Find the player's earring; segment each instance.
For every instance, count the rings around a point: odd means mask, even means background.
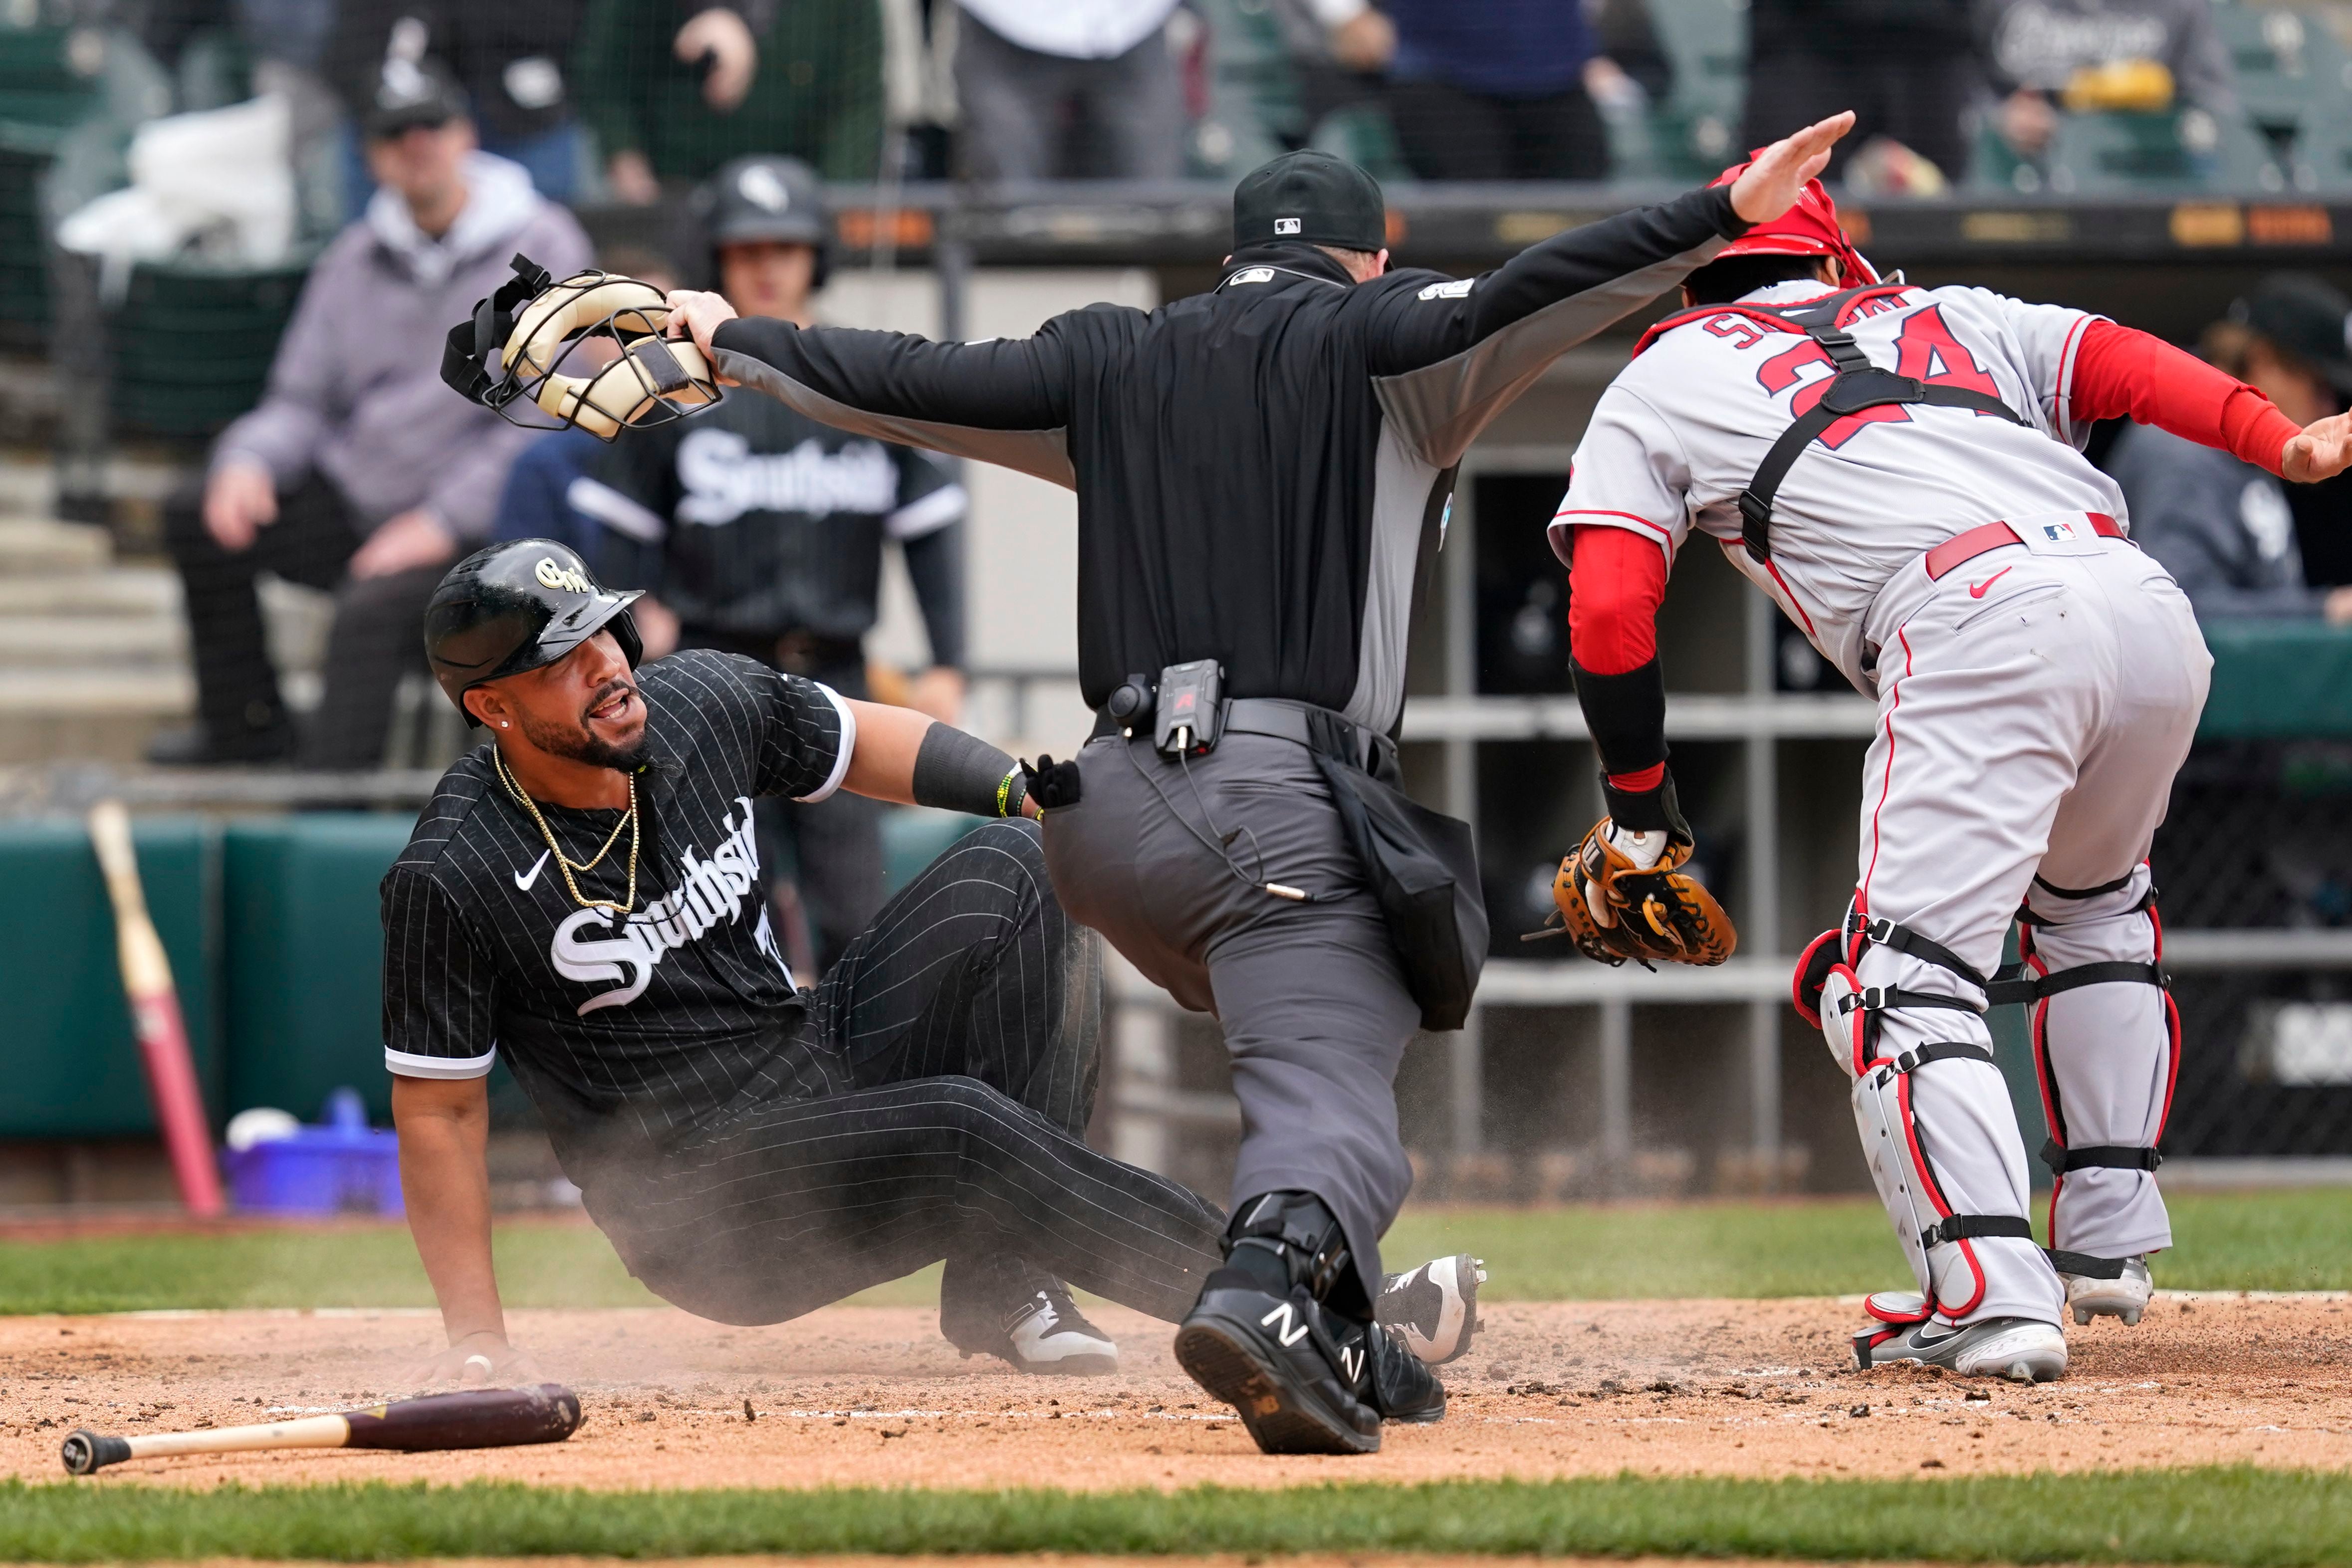
[[[501,727],[510,727],[510,723],[508,721],[501,721]]]

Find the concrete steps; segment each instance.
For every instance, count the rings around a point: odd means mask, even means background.
[[[194,690],[186,662],[186,640],[176,576],[165,568],[115,566],[110,538],[103,528],[25,517],[0,517],[0,763],[75,760],[136,761],[155,730],[185,722],[193,711]]]

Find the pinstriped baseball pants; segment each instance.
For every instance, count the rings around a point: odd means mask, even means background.
[[[1096,938],[1065,915],[1047,879],[1035,825],[994,822],[969,835],[888,903],[824,980],[788,1049],[796,1079],[824,1082],[830,1092],[738,1103],[667,1156],[591,1194],[592,1208],[634,1272],[664,1299],[704,1317],[742,1324],[781,1322],[945,1258],[942,1322],[993,1320],[1000,1301],[1020,1299],[1041,1271],[1171,1322],[1182,1315],[1218,1261],[1224,1214],[1184,1187],[1092,1150],[1082,1141],[1095,1091],[1101,1017],[1101,971]]]

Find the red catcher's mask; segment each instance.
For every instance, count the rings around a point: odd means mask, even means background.
[[[1807,182],[1795,204],[1781,215],[1754,225],[1717,254],[1716,259],[1744,255],[1826,256],[1836,258],[1840,267],[1837,287],[1851,288],[1880,282],[1879,274],[1847,239],[1838,219],[1836,207],[1818,178]],[[1748,168],[1754,153],[1749,161],[1729,167],[1710,186],[1729,185]]]

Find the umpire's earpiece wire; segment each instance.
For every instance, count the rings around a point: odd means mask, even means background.
[[[1264,879],[1264,853],[1254,831],[1245,825],[1215,840],[1205,835],[1186,818],[1135,758],[1129,735],[1122,732],[1121,747],[1131,766],[1181,825],[1224,864],[1230,874],[1244,884],[1289,902],[1311,902],[1314,895],[1305,890]],[[1247,832],[1258,862],[1259,876],[1254,878],[1243,872],[1229,851],[1232,837]],[[1179,760],[1212,832],[1220,832],[1189,770],[1189,758],[1182,749],[1178,750]]]

